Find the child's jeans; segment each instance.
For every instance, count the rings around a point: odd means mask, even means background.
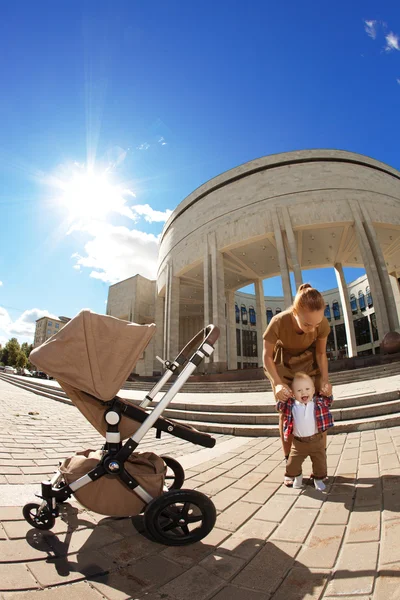
[[[289,458],[286,464],[286,471],[285,475],[289,477],[298,477],[302,472],[302,465],[305,459],[310,456],[312,464],[314,479],[324,479],[327,475],[327,464],[325,444],[325,434],[322,432],[306,438],[301,438],[293,436],[293,442]]]

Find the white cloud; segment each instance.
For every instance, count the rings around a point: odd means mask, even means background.
[[[168,209],[164,211],[159,211],[152,208],[147,203],[143,205],[137,205],[131,206],[132,211],[138,214],[136,215],[144,216],[145,220],[150,223],[157,222],[165,222],[169,217],[172,213],[172,210]]]
[[[131,230],[124,226],[115,226],[104,223],[93,223],[84,229],[94,238],[85,244],[84,249],[87,254],[83,256],[76,252],[73,256],[76,260],[76,266],[92,269],[90,273],[90,277],[109,283],[114,283],[138,274],[151,279],[155,279],[158,253],[158,237],[135,229]]]
[[[0,306],[0,343],[3,344],[7,342],[11,337],[17,337],[20,342],[26,341],[32,344],[36,324],[36,320],[44,316],[48,316],[52,318],[58,318],[47,310],[35,308],[24,311],[19,318],[13,321],[7,310]]]
[[[138,150],[148,150],[150,148],[150,144],[148,143],[143,143],[138,146],[137,147]]]
[[[397,78],[396,80],[399,85],[400,85],[400,78]]]
[[[364,23],[364,27],[366,32],[372,39],[376,39],[376,27],[377,21],[375,20],[365,20]]]
[[[1,280],[0,282],[0,286],[3,286],[3,282]]]
[[[400,40],[399,36],[398,36],[392,32],[391,32],[385,36],[386,44],[385,49],[386,51],[390,51],[394,49],[398,51],[400,51]]]
[[[158,139],[158,143],[159,143],[163,146],[164,146],[168,143],[166,142],[164,137],[160,137],[159,141]]]

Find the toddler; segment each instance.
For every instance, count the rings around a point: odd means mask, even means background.
[[[293,442],[289,457],[287,461],[285,477],[294,479],[293,488],[302,488],[302,464],[309,455],[312,461],[315,489],[322,491],[326,488],[323,481],[327,476],[327,464],[324,432],[333,425],[333,419],[329,409],[334,398],[315,394],[315,389],[313,381],[306,373],[298,372],[294,377],[292,385],[293,397],[277,403],[277,410],[284,414],[284,423],[283,432],[285,441],[293,432]]]

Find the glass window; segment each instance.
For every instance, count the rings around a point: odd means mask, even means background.
[[[282,312],[280,307],[277,307],[275,313],[276,314],[278,314]]]
[[[48,327],[51,327],[52,325],[52,321],[48,321]]]
[[[335,300],[332,304],[332,308],[335,321],[336,320],[340,319],[340,309],[338,301]]]
[[[367,286],[366,289],[367,301],[368,307],[372,307],[373,305],[373,301],[371,291],[369,286]]]
[[[249,320],[251,325],[256,325],[256,314],[255,310],[253,306],[250,306],[249,309]]]
[[[248,322],[248,318],[247,309],[242,303],[241,308],[241,314],[242,322],[245,326]]]
[[[273,317],[273,312],[271,308],[269,306],[266,311],[267,323],[268,325]]]
[[[241,331],[240,329],[236,329],[236,344],[237,356],[241,356]]]
[[[59,329],[59,323],[56,323],[55,326],[56,329]]]
[[[241,333],[243,333],[243,356],[250,357],[257,357],[257,331],[249,331],[245,330]]]
[[[363,345],[371,342],[370,330],[367,317],[363,317],[355,320],[354,323],[356,342],[357,345]]]
[[[376,319],[376,314],[374,313],[373,312],[370,316],[371,322],[371,326],[372,330],[373,338],[374,341],[378,341],[379,335],[378,336],[378,331]],[[375,353],[376,351],[378,349],[375,349]]]
[[[238,305],[235,302],[235,317],[236,323],[239,323],[240,321],[240,313]]]
[[[333,326],[330,327],[330,332],[327,339],[327,350],[328,352],[332,352],[335,351],[334,335],[333,330]]]
[[[50,336],[52,332],[51,331],[49,328],[47,331],[47,335]]]
[[[331,319],[331,313],[330,306],[331,305],[327,304],[325,306],[324,316],[330,321]]]
[[[356,298],[354,294],[351,294],[350,297],[350,303],[351,309],[353,314],[356,314],[358,311]]]
[[[335,326],[336,333],[337,345],[338,350],[342,350],[346,348],[347,346],[347,339],[345,329],[345,325],[343,324],[339,324]]]
[[[365,297],[362,291],[360,290],[358,293],[358,299],[360,308],[362,311],[366,309]]]

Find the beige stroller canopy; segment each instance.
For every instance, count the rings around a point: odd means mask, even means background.
[[[155,325],[139,325],[104,315],[100,315],[87,310],[83,310],[58,332],[31,353],[30,358],[35,365],[56,379],[105,401],[111,400],[118,392],[140,358],[155,332]]]

